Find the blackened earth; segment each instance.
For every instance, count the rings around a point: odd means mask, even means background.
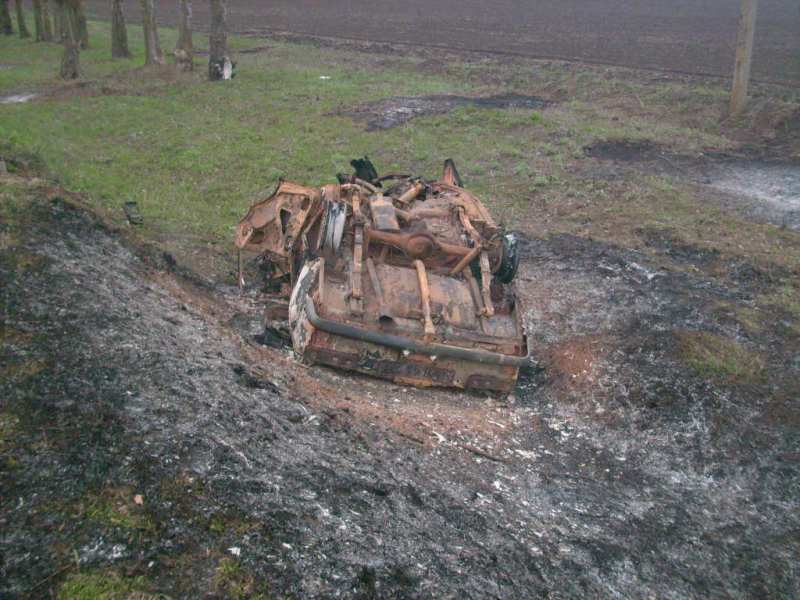
[[[31,186],[24,201],[5,208],[0,255],[3,327],[0,458],[0,597],[48,596],[70,572],[112,568],[129,575],[142,575],[171,597],[196,598],[215,591],[218,564],[233,557],[272,597],[323,598],[787,598],[800,596],[800,469],[798,336],[785,314],[757,334],[745,330],[723,306],[745,304],[793,273],[768,272],[743,262],[728,264],[725,280],[709,280],[697,269],[666,268],[648,256],[570,236],[526,240],[520,283],[538,366],[525,371],[515,395],[507,398],[402,388],[384,382],[298,365],[282,350],[259,346],[241,324],[258,312],[258,301],[239,297],[225,286],[205,287],[180,274],[173,262],[130,242],[75,205]],[[744,381],[702,377],[680,360],[680,335],[687,330],[729,336],[766,358],[764,378]],[[128,496],[127,520],[104,518],[85,507],[118,495]],[[676,265],[720,259],[683,244],[670,257]],[[649,239],[666,253],[674,251],[670,238],[654,230]]]
[[[546,107],[551,103],[539,97],[511,93],[489,96],[479,96],[437,95],[406,97],[393,97],[361,105],[338,112],[357,121],[366,121],[366,130],[371,131],[388,129],[399,126],[419,116],[444,114],[461,107],[471,106],[475,107],[501,109],[517,108],[538,109]]]
[[[649,140],[637,140],[617,139],[600,141],[584,148],[585,155],[595,159],[605,166],[589,168],[588,177],[608,179],[623,177],[627,171],[634,170],[668,176],[684,183],[693,183],[721,193],[715,201],[749,219],[770,223],[800,231],[800,162],[786,150],[785,142],[791,137],[798,140],[796,132],[788,130],[770,147],[746,147],[735,154],[709,152],[696,155],[679,154]],[[800,125],[800,111],[785,123],[795,129]]]

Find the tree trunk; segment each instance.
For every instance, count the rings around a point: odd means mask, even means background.
[[[165,63],[158,36],[154,5],[154,0],[141,0],[143,16],[143,29],[145,45],[145,65],[151,65],[155,64],[162,65]]]
[[[9,6],[9,0],[0,0],[0,26],[2,26],[3,33],[7,35],[11,35],[14,33],[13,29],[12,20],[10,15]]]
[[[179,36],[174,53],[179,67],[184,71],[193,71],[193,60],[192,21],[192,7],[191,0],[180,0],[180,9]]]
[[[76,79],[80,77],[78,26],[78,17],[76,7],[76,0],[56,0],[56,4],[59,6],[65,35],[64,40],[64,52],[61,64],[60,75],[62,79]]]
[[[63,43],[66,39],[65,18],[66,9],[64,0],[54,0],[54,29],[55,41]]]
[[[131,58],[131,54],[129,50],[127,36],[127,30],[121,0],[112,0],[112,58]]]
[[[210,52],[209,57],[209,79],[213,81],[220,80],[230,77],[230,60],[228,56],[227,39],[227,25],[226,21],[227,11],[226,0],[210,0],[211,24],[209,39]]]
[[[81,49],[89,49],[89,35],[87,19],[83,0],[72,0],[72,4],[75,15],[75,18],[77,26],[77,34],[80,44]]]
[[[24,15],[22,0],[16,0],[16,10],[18,25],[19,33],[21,38],[27,38],[31,37],[30,31],[28,30]]]
[[[35,29],[35,40],[38,42],[44,41],[44,27],[42,13],[42,0],[33,0],[34,23]]]
[[[43,40],[48,42],[53,40],[53,30],[52,23],[50,15],[49,0],[42,0],[42,13],[43,27],[44,35]]]

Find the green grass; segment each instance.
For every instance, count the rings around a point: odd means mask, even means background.
[[[19,424],[17,417],[10,413],[4,412],[0,412],[0,452],[1,452],[13,446],[14,440]]]
[[[60,588],[57,596],[58,600],[167,600],[166,596],[149,593],[151,588],[148,581],[143,577],[124,577],[113,570],[74,573],[68,576]]]
[[[215,572],[213,584],[217,593],[230,600],[267,600],[267,591],[263,585],[259,585],[253,577],[247,574],[236,559],[229,557],[225,557],[219,563]]]
[[[349,65],[346,55],[332,62],[329,51],[278,43],[270,53],[242,56],[237,79],[225,85],[204,82],[201,68],[195,77],[158,78],[158,72],[136,69],[137,61],[107,60],[108,30],[92,23],[92,49],[82,55],[86,79],[107,78],[88,89],[97,95],[65,95],[26,104],[5,106],[0,115],[0,137],[16,148],[39,155],[69,189],[86,194],[94,201],[116,211],[125,201],[138,201],[146,221],[156,233],[227,241],[233,226],[255,195],[282,177],[313,183],[328,182],[337,171],[346,170],[350,158],[366,152],[384,169],[439,171],[442,158],[453,155],[468,164],[487,164],[486,172],[495,171],[504,155],[526,156],[531,150],[530,140],[519,140],[519,134],[536,126],[531,111],[482,111],[467,108],[449,117],[422,118],[413,126],[372,135],[348,118],[331,115],[340,108],[395,94],[470,93],[471,86],[431,76],[388,70],[373,73]],[[1,72],[0,91],[24,91],[62,85],[53,80],[60,50],[55,46],[2,38],[0,51],[15,47],[18,67]],[[496,128],[495,142],[480,150],[487,128]],[[141,56],[141,39],[135,34],[130,37],[135,56]],[[476,187],[485,192],[494,189],[490,181],[480,181]],[[121,73],[130,72],[138,81],[123,81]],[[166,48],[173,33],[164,34]]]
[[[800,287],[796,282],[792,283],[787,281],[781,287],[778,292],[777,297],[778,301],[797,318],[800,319]]]
[[[145,512],[142,507],[135,504],[133,491],[125,488],[118,489],[107,489],[99,494],[91,494],[84,499],[81,512],[84,517],[106,527],[123,529],[131,531],[152,533],[155,529],[155,525],[151,519]]]
[[[763,296],[762,299],[767,305],[774,305],[785,311],[788,317],[788,326],[798,335],[800,335],[800,285],[795,281],[790,281],[786,280],[774,291],[770,294]]]
[[[122,224],[124,202],[137,201],[144,218],[143,236],[159,241],[182,258],[194,256],[199,247],[209,254],[229,256],[234,226],[254,198],[282,177],[313,185],[331,182],[336,172],[349,170],[349,159],[368,153],[381,171],[408,171],[433,176],[439,173],[444,158],[454,158],[469,187],[489,205],[500,222],[539,233],[558,230],[629,242],[617,224],[646,218],[676,225],[696,222],[698,210],[713,221],[717,212],[694,201],[690,193],[654,176],[612,186],[572,176],[583,157],[582,146],[606,138],[649,139],[681,152],[732,145],[718,124],[727,97],[724,88],[715,84],[653,83],[637,79],[635,72],[520,60],[518,64],[488,60],[446,63],[444,69],[425,70],[420,57],[375,55],[354,51],[240,37],[230,39],[234,48],[270,45],[266,52],[240,55],[237,79],[224,83],[206,82],[204,59],[198,58],[195,74],[177,74],[171,67],[144,69],[140,26],[128,25],[133,60],[111,60],[108,24],[90,21],[91,49],[81,54],[84,76],[81,86],[56,80],[61,49],[56,45],[0,36],[0,61],[13,67],[0,70],[0,94],[40,90],[46,97],[30,103],[0,106],[0,139],[12,153],[34,154],[67,189],[83,194],[88,202]],[[546,110],[461,108],[448,114],[422,117],[391,130],[367,132],[363,124],[341,115],[341,110],[397,95],[452,94],[486,94],[501,92],[537,93],[560,101]],[[780,235],[735,218],[725,218],[738,235],[777,236],[771,247],[777,256]],[[174,46],[175,30],[161,28],[162,47],[167,51]],[[774,100],[785,110],[798,105],[796,96]],[[196,35],[195,46],[205,46],[205,38]]]
[[[50,43],[36,43],[30,40],[21,40],[16,36],[4,36],[0,43],[0,64],[25,68],[0,69],[0,90],[16,90],[44,89],[59,82],[57,78],[62,51],[60,44]],[[90,21],[90,47],[81,52],[82,75],[85,80],[93,80],[129,70],[131,67],[143,64],[144,52],[141,28],[138,24],[129,24],[128,29],[129,46],[134,57],[129,61],[112,60],[110,53],[110,23],[98,21]],[[163,28],[158,30],[162,49],[167,56],[175,46],[177,39],[177,31],[170,28]],[[231,49],[238,50],[259,46],[258,40],[244,37],[231,38]],[[195,42],[198,48],[207,46],[204,39],[198,38]],[[205,64],[201,58],[196,58],[195,63],[200,67]],[[32,15],[28,13],[28,24],[32,24]]]
[[[753,383],[761,381],[765,365],[764,359],[760,354],[748,350],[736,341],[707,332],[684,332],[679,335],[680,347],[683,359],[701,376],[742,383]]]

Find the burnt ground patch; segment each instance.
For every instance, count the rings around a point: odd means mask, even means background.
[[[687,242],[676,235],[672,229],[650,228],[639,228],[636,233],[643,239],[646,246],[677,261],[697,266],[708,267],[720,260],[721,253],[713,248],[706,248]]]
[[[583,148],[587,156],[597,158],[625,162],[641,162],[654,160],[664,155],[665,151],[663,147],[656,143],[649,140],[635,140],[620,139],[601,141]]]
[[[778,140],[767,147],[745,147],[737,153],[719,152],[712,150],[696,155],[681,154],[650,140],[615,139],[599,141],[584,148],[585,157],[595,159],[602,167],[587,167],[584,176],[611,179],[622,176],[631,171],[667,176],[683,182],[697,185],[716,193],[718,202],[752,218],[794,229],[800,229],[800,164],[795,160],[788,159],[789,154],[781,154],[779,149],[791,128],[796,126],[790,118],[779,129]]]
[[[394,97],[342,110],[337,113],[365,123],[368,131],[387,129],[401,125],[419,116],[444,114],[460,107],[469,106],[502,109],[517,108],[538,109],[546,107],[552,103],[540,97],[510,93],[490,96],[476,97],[452,95],[438,95],[407,97]]]
[[[167,270],[84,211],[34,188],[4,198],[0,275],[3,285],[3,370],[0,379],[0,533],[0,594],[46,596],[76,570],[142,578],[149,590],[189,599],[230,589],[220,577],[237,566],[251,591],[275,596],[469,598],[504,597],[794,597],[800,589],[796,567],[800,469],[796,460],[797,426],[798,337],[766,315],[761,332],[747,332],[735,318],[720,319],[719,305],[746,303],[778,285],[769,278],[755,278],[751,287],[657,264],[641,253],[572,236],[526,239],[520,283],[539,368],[526,374],[512,399],[476,399],[453,392],[417,390],[297,366],[283,354],[250,343],[248,324],[227,324],[238,307],[225,289],[197,289],[174,269]],[[424,408],[413,420],[430,420],[444,441],[414,439],[388,422],[389,406],[409,406],[420,399]],[[501,431],[492,451],[479,455],[451,442],[462,428]],[[728,357],[764,356],[759,376],[732,378]],[[468,405],[474,420],[447,424]],[[702,334],[687,360],[685,341]]]

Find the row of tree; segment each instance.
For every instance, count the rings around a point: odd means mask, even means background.
[[[49,0],[32,0],[36,42],[63,42],[64,50],[60,73],[62,78],[73,79],[80,77],[80,50],[89,48],[90,42],[84,0],[53,0],[52,11]],[[209,0],[211,12],[211,25],[209,37],[209,79],[216,80],[231,78],[232,64],[228,56],[227,41],[227,0]],[[193,71],[192,12],[192,0],[177,0],[180,9],[179,36],[174,53],[177,65],[184,71]],[[141,0],[146,65],[162,65],[166,62],[160,44],[157,28],[154,0]],[[132,56],[128,46],[127,28],[121,0],[111,0],[111,52],[113,58],[128,59]],[[0,0],[0,29],[6,34],[14,34],[9,0]],[[15,0],[17,22],[20,38],[32,37],[25,21],[23,0]]]

